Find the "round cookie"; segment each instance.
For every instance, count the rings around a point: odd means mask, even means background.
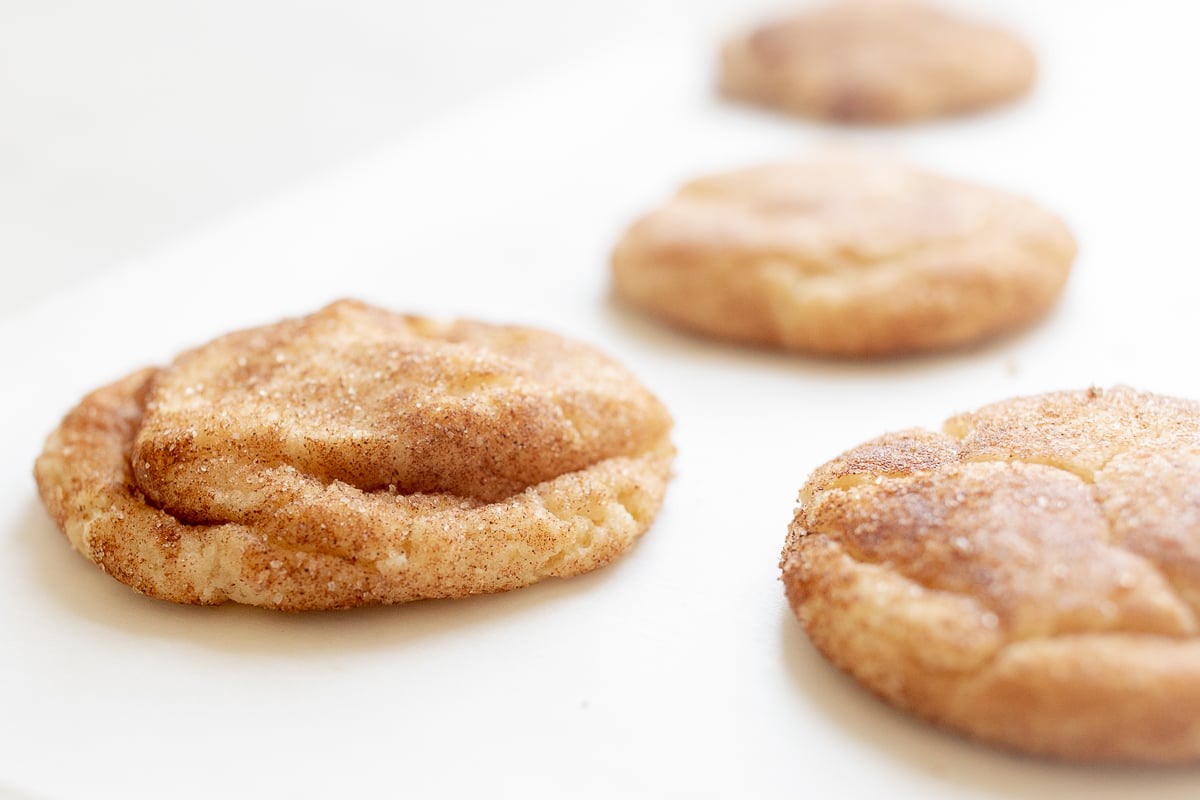
[[[726,340],[833,356],[882,356],[956,347],[1024,326],[1047,311],[1062,290],[1076,252],[1076,242],[1061,220],[1024,198],[930,174],[889,160],[838,154],[810,160],[754,167],[692,181],[661,207],[633,223],[611,256],[614,287],[617,296],[679,327]]]
[[[1028,48],[1010,34],[998,28],[965,19],[930,6],[897,0],[871,0],[835,4],[763,26],[726,44],[721,53],[720,85],[725,96],[805,116],[850,123],[901,123],[926,118],[965,113],[1007,102],[1027,93],[1033,81],[1037,65]]]
[[[89,394],[50,436],[34,470],[43,502],[74,547],[113,577],[148,595],[183,603],[212,604],[230,601],[290,610],[325,609],[502,591],[595,569],[615,559],[648,528],[662,501],[674,451],[668,437],[671,421],[663,406],[619,365],[587,346],[533,329],[461,321],[442,323],[341,300],[309,316],[227,335],[180,356],[168,367],[145,369]]]
[[[814,644],[827,658],[885,700],[941,725],[1014,750],[1084,761],[1186,762],[1200,755],[1200,403],[1120,388],[1056,393],[1001,402],[948,420],[942,433],[914,430],[888,435],[854,448],[814,471],[802,491],[780,565],[789,602]]]

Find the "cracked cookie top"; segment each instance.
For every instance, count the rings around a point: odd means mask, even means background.
[[[1074,237],[1058,218],[1022,197],[928,173],[888,159],[835,153],[807,160],[758,166],[693,180],[665,204],[632,224],[616,247],[612,259],[614,289],[624,300],[688,330],[734,341],[834,356],[884,356],[961,346],[1026,325],[1048,311],[1064,286],[1076,252]]]
[[[35,471],[47,506],[76,547],[116,577],[147,593],[183,602],[214,603],[228,599],[283,608],[324,608],[496,591],[593,568],[611,560],[647,528],[661,500],[671,457],[670,419],[662,405],[620,366],[588,346],[542,331],[464,321],[442,323],[343,300],[308,316],[227,335],[179,356],[170,366],[142,371],[88,396],[50,438]]]
[[[1029,91],[1037,67],[1030,49],[1008,32],[931,6],[900,0],[862,0],[833,4],[764,25],[727,43],[721,53],[720,86],[728,97],[800,115],[848,123],[891,124],[971,112],[1011,101]]]
[[[1012,748],[1075,759],[1165,762],[1193,760],[1200,755],[1200,488],[1200,403],[1118,388],[1012,399],[948,420],[942,433],[914,430],[890,434],[855,448],[816,470],[802,490],[781,563],[789,601],[814,643],[831,660],[887,700],[939,723]]]

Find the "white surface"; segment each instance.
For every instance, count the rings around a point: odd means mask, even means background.
[[[374,791],[428,795],[993,797],[1192,798],[1200,791],[1195,770],[1085,769],[1008,756],[926,727],[888,709],[827,666],[808,645],[783,600],[775,566],[796,491],[811,468],[865,438],[908,425],[936,426],[947,415],[1017,393],[1120,382],[1160,392],[1200,397],[1194,354],[1197,275],[1191,200],[1199,123],[1171,79],[1197,74],[1200,56],[1189,43],[1196,16],[1166,25],[1133,65],[1110,54],[1135,23],[1117,6],[1025,3],[1008,12],[1044,55],[1037,95],[1010,110],[972,120],[891,131],[846,133],[724,106],[708,92],[709,44],[687,37],[638,42],[467,112],[346,172],[0,323],[7,377],[2,409],[8,420],[0,510],[0,786],[42,797],[346,796]],[[403,310],[536,324],[592,341],[625,361],[666,402],[676,416],[677,474],[655,527],[626,558],[599,573],[498,596],[332,614],[284,615],[251,609],[178,607],[137,596],[71,552],[38,503],[29,472],[43,437],[84,391],[235,326],[268,322],[348,294]],[[695,173],[847,142],[891,148],[927,166],[1027,192],[1064,215],[1083,242],[1082,254],[1061,306],[1036,329],[973,352],[876,364],[841,364],[719,346],[678,335],[612,306],[607,297],[606,254],[627,221]]]
[[[753,16],[765,0],[477,0],[208,0],[196,2],[40,0],[0,3],[0,313],[6,313],[214,220],[386,145],[469,101],[645,30],[698,30]]]

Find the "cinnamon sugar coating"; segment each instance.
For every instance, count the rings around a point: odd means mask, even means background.
[[[1016,750],[1076,760],[1167,763],[1195,761],[1200,749],[1200,404],[1117,387],[1009,400],[948,420],[942,433],[914,430],[891,434],[855,448],[816,470],[802,490],[781,563],[788,600],[818,650],[882,698],[940,725]]]
[[[662,405],[615,362],[584,345],[541,331],[464,321],[444,323],[393,313],[352,301],[337,302],[309,316],[230,334],[179,356],[169,367],[142,370],[87,396],[50,437],[34,469],[43,501],[74,547],[114,577],[147,594],[177,602],[211,604],[232,601],[292,610],[335,608],[502,591],[588,571],[614,560],[648,528],[662,500],[673,454],[669,417]]]
[[[1036,73],[1035,58],[1024,44],[1004,30],[923,4],[901,0],[861,0],[832,4],[764,25],[727,43],[721,53],[720,89],[729,97],[800,115],[848,123],[892,124],[965,113],[1009,102],[1029,91]]]
[[[1022,197],[924,172],[887,159],[833,153],[820,158],[752,167],[691,181],[662,206],[637,220],[626,232],[612,254],[613,284],[618,297],[688,331],[743,343],[839,357],[886,356],[964,346],[1026,325],[1046,313],[1063,289],[1077,250],[1073,235],[1057,217]]]

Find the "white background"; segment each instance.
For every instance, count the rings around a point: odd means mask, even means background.
[[[5,85],[3,170],[2,245],[5,455],[0,468],[0,790],[33,797],[324,796],[378,791],[424,795],[995,797],[1196,797],[1200,786],[1195,770],[1086,769],[1005,755],[918,724],[882,705],[827,666],[806,642],[784,604],[775,566],[796,491],[810,470],[847,447],[887,430],[925,424],[1012,394],[1117,383],[1198,398],[1196,203],[1200,125],[1192,104],[1200,54],[1192,43],[1198,13],[1185,3],[1011,3],[989,9],[1028,37],[1043,59],[1038,88],[1030,100],[988,116],[890,131],[842,131],[723,105],[709,88],[715,32],[743,12],[712,1],[685,22],[679,5],[525,3],[505,14],[472,4],[298,7],[248,2],[162,9],[125,3],[4,7]],[[333,614],[281,615],[247,608],[180,608],[137,596],[72,553],[38,504],[29,473],[43,436],[87,389],[235,326],[268,322],[349,294],[397,309],[536,324],[595,342],[625,361],[673,410],[679,454],[665,508],[647,537],[616,565],[588,576],[493,597]],[[1062,303],[1044,323],[1015,337],[949,356],[848,364],[725,347],[675,334],[613,305],[607,296],[606,255],[627,222],[691,174],[835,145],[883,148],[934,168],[1024,192],[1061,213],[1081,239],[1082,252]],[[293,24],[316,46],[278,34]]]
[[[638,34],[686,29],[711,38],[773,6],[770,0],[739,3],[734,0],[347,0],[189,0],[163,3],[152,0],[14,0],[0,4],[0,312],[11,310],[120,261],[155,248],[172,237],[226,217],[354,159],[366,157],[451,111],[516,82],[529,80]]]

